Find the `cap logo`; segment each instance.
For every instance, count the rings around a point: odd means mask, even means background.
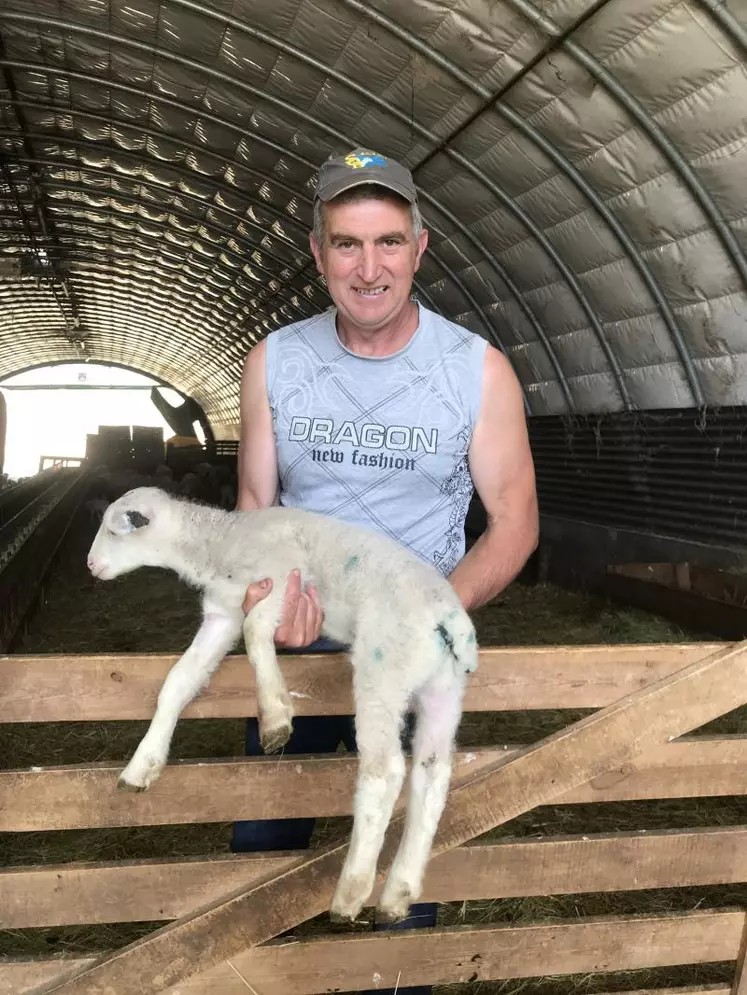
[[[358,155],[351,153],[345,157],[345,163],[352,168],[363,168],[371,166],[381,166],[386,167],[388,163],[387,159],[379,154],[372,152],[368,152]]]

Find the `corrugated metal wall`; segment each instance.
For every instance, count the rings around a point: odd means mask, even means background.
[[[747,547],[747,407],[707,410],[667,410],[572,418],[540,417],[530,418],[529,429],[535,464],[541,514],[709,543]]]

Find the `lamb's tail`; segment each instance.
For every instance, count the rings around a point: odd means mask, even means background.
[[[455,667],[459,667],[464,673],[473,673],[478,667],[478,647],[474,625],[466,611],[460,607],[446,611],[435,627],[435,631],[443,651],[450,656]]]

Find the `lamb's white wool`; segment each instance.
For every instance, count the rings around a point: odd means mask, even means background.
[[[378,905],[383,918],[401,919],[420,894],[424,870],[448,791],[455,733],[460,719],[466,674],[477,667],[477,647],[473,625],[450,584],[433,568],[382,534],[299,509],[270,508],[251,512],[231,512],[178,499],[157,488],[137,488],[107,507],[87,561],[93,575],[106,581],[145,565],[169,568],[203,591],[203,621],[193,642],[170,671],[161,690],[154,719],[119,780],[120,788],[143,791],[158,777],[166,763],[173,730],[183,709],[202,689],[243,630],[246,651],[256,673],[260,734],[265,753],[280,749],[290,736],[294,708],[277,661],[273,636],[281,616],[287,576],[295,568],[316,585],[324,611],[323,634],[351,647],[359,764],[351,844],[330,911],[337,918],[355,919],[373,889],[380,848],[406,773],[400,738],[407,709],[414,706],[417,722],[413,741],[410,792],[404,835]],[[265,577],[273,578],[273,592],[245,617],[241,608],[247,585]]]

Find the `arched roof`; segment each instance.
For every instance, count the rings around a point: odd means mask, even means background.
[[[201,403],[219,436],[236,434],[240,366],[249,348],[278,325],[319,312],[330,303],[307,249],[315,171],[327,156],[361,145],[397,156],[413,169],[432,242],[415,285],[422,302],[480,333],[505,351],[520,378],[531,415],[745,403],[747,388],[747,2],[709,0],[242,0],[0,0],[0,377],[32,363],[84,357],[125,364],[166,379]]]

